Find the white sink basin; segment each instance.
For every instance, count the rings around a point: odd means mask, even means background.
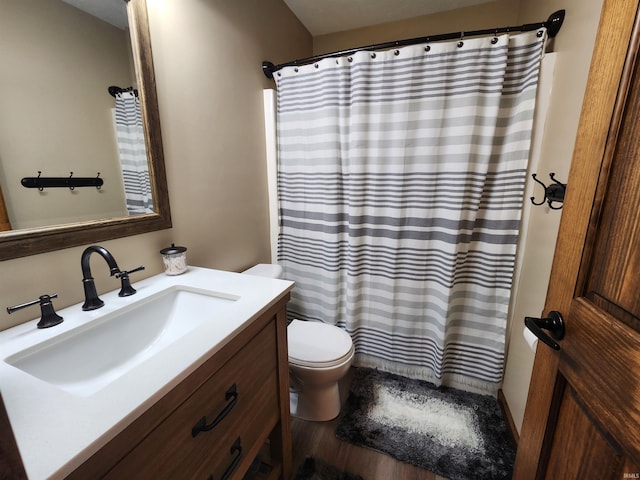
[[[55,480],[65,478],[173,389],[177,387],[204,363],[224,348],[294,287],[292,282],[190,266],[186,273],[175,276],[160,274],[135,282],[136,294],[129,297],[118,297],[118,289],[99,295],[106,305],[91,312],[82,311],[80,303],[56,309],[65,320],[54,328],[36,329],[39,317],[0,332],[0,392],[18,445],[28,478]]]
[[[216,314],[236,301],[239,297],[183,286],[173,286],[107,315],[98,320],[35,345],[6,358],[7,363],[31,375],[76,395],[89,396],[101,389],[146,360],[172,344],[203,323],[216,321]]]

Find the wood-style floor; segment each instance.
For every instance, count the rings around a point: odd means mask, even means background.
[[[292,418],[293,456],[293,472],[296,472],[307,456],[312,456],[320,459],[339,468],[359,475],[365,480],[447,480],[439,476],[420,468],[400,462],[390,456],[372,449],[360,447],[338,439],[335,434],[337,424],[340,417],[330,422],[311,422]],[[346,399],[351,375],[347,375],[340,386],[343,403]]]
[[[307,456],[312,456],[320,459],[339,468],[359,475],[365,480],[445,480],[444,478],[420,468],[400,462],[385,454],[371,449],[361,447],[339,440],[334,433],[338,420],[327,422],[310,422],[293,418],[292,423],[293,447],[293,471],[296,472]]]

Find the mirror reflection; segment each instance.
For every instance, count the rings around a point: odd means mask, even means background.
[[[18,230],[150,213],[154,211],[143,125],[124,0],[3,0],[0,28],[6,41],[0,42],[0,54],[4,72],[0,79],[0,230]],[[25,189],[20,179],[39,176],[46,177],[99,177],[104,181],[101,187]],[[92,5],[101,9],[87,13]]]

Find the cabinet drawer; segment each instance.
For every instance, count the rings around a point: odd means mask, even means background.
[[[239,454],[244,455],[259,439],[258,434],[268,422],[275,424],[279,416],[275,321],[272,321],[200,387],[109,472],[106,478],[114,479],[131,478],[208,478],[211,474],[217,480]],[[239,437],[243,453],[236,450],[232,453],[231,447]]]

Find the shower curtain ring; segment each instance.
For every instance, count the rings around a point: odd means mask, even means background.
[[[463,46],[464,44],[463,40],[464,38],[464,33],[462,30],[460,33],[460,39],[457,45],[459,48]]]

